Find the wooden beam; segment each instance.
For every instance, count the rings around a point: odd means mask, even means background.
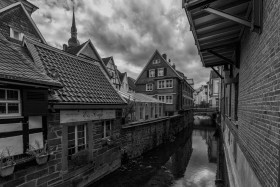
[[[218,61],[211,63],[210,63],[206,61],[204,67],[211,67],[218,66],[229,65],[224,61]]]
[[[210,50],[215,49],[225,48],[230,49],[234,49],[238,43],[239,40],[232,40],[234,41],[229,41],[222,43],[210,45],[204,45],[206,46],[200,45],[201,48],[200,49],[201,53],[202,51],[206,51],[210,49]]]
[[[251,24],[252,24],[250,21],[239,18],[228,13],[226,13],[220,10],[215,9],[210,7],[205,7],[207,8],[203,8],[203,10],[209,13],[219,16],[228,20],[230,20],[240,24],[244,26],[246,26],[250,28],[251,28]]]
[[[193,10],[194,9],[199,8],[203,6],[208,5],[213,2],[218,1],[216,0],[206,0],[201,2],[191,3],[192,4],[185,3],[185,8],[189,11]]]
[[[222,77],[218,71],[214,68],[213,67],[212,65],[211,69],[222,79],[224,79],[224,77]]]
[[[225,61],[229,63],[230,64],[235,66],[235,62],[230,59],[227,58],[211,50],[208,50],[206,51],[212,54]]]
[[[252,31],[256,32],[260,34],[261,34],[262,30],[263,18],[263,0],[253,0],[253,6],[252,23]]]
[[[217,37],[217,38],[223,36],[227,35],[231,35],[235,33],[236,32],[240,33],[239,32],[240,28],[241,30],[240,26],[234,25],[236,26],[227,27],[221,28],[223,29],[219,29],[212,31],[210,31],[204,34],[199,34],[198,32],[197,36],[199,40],[202,40],[210,38]]]

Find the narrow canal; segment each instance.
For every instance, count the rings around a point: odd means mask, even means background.
[[[192,130],[188,129],[180,133],[170,142],[164,144],[148,152],[141,157],[129,161],[121,167],[121,168],[95,183],[90,186],[94,187],[147,187],[151,186],[164,187],[214,187],[215,183],[217,167],[217,139],[215,126],[211,124],[211,120],[204,117],[195,116],[194,127]]]

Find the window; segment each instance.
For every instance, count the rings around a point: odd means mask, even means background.
[[[157,88],[159,89],[172,88],[173,86],[173,80],[171,79],[167,80],[158,80],[158,84]]]
[[[20,94],[19,90],[7,89],[0,89],[0,116],[9,116],[20,115]]]
[[[159,64],[160,62],[160,60],[159,59],[155,59],[154,61],[153,59],[153,64]]]
[[[106,120],[108,121],[104,121],[103,124],[103,131],[102,138],[110,137],[111,135],[112,127],[111,123],[112,125],[112,121],[110,120]]]
[[[10,37],[21,41],[24,35],[24,34],[11,28],[10,29]]]
[[[149,77],[155,77],[155,71],[156,70],[153,69],[149,70]]]
[[[149,83],[151,84],[146,84],[146,91],[152,91],[153,89],[153,84]]]
[[[158,100],[162,102],[165,102],[165,96],[158,96]]]
[[[86,139],[86,125],[84,124],[80,125],[70,126],[68,128],[68,160],[71,160],[73,154],[74,154],[80,151],[85,150],[87,146]]]
[[[173,96],[171,94],[170,96],[166,96],[166,104],[173,104]]]
[[[158,71],[158,76],[164,76],[164,68],[159,68]]]

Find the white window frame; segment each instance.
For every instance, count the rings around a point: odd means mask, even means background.
[[[103,128],[103,138],[110,138],[112,134],[112,120],[106,120],[102,122]],[[110,122],[110,135],[108,136],[106,136],[107,132],[106,126],[106,122],[110,121],[108,122]]]
[[[173,95],[166,95],[165,98],[165,99],[166,102],[164,103],[169,104],[173,104]],[[168,102],[167,97],[171,97],[171,102]]]
[[[5,103],[6,105],[6,114],[0,114],[0,117],[16,116],[21,116],[21,103],[20,90],[18,89],[11,89],[1,88],[0,90],[5,90],[5,99],[3,100],[0,99],[0,103]],[[13,113],[9,114],[8,111],[8,104],[10,103],[14,103],[18,104],[19,108],[19,113]],[[7,92],[8,90],[17,91],[18,93],[18,100],[7,100]]]
[[[75,153],[72,154],[72,155],[77,153],[79,152],[78,149],[79,145],[78,144],[78,126],[80,125],[73,125],[75,128],[75,132],[74,130],[75,134],[75,140],[74,138],[75,142]],[[84,140],[85,144],[83,145],[85,145],[85,149],[82,150],[85,150],[87,149],[88,142],[87,144],[87,126],[86,124],[82,124],[84,127]],[[69,147],[68,146],[67,150],[71,149]],[[70,139],[67,139],[67,143],[69,140]],[[68,128],[71,126],[66,127]],[[68,137],[68,132],[67,135]],[[68,154],[68,151],[67,152]]]
[[[17,30],[10,27],[10,37],[20,41],[22,41],[24,34]],[[19,33],[19,38],[15,38],[15,32]]]
[[[153,64],[159,64],[160,62],[160,60],[159,59],[155,59],[154,61],[153,59]]]
[[[155,76],[155,69],[150,69],[149,72],[149,77],[156,77]],[[153,76],[152,76],[151,72],[153,72]]]
[[[165,96],[163,95],[158,95],[158,100],[162,102],[165,102]],[[162,100],[159,98],[164,98]]]
[[[164,68],[158,68],[158,72],[157,70],[158,74],[157,76],[159,77],[164,76]],[[160,71],[162,71],[162,74],[160,74]]]
[[[157,89],[166,89],[173,88],[173,79],[166,79],[164,80],[158,80],[157,83]],[[171,81],[171,86],[167,87],[167,81]],[[161,85],[160,82],[163,82],[163,87],[159,86]]]
[[[153,91],[153,84],[152,83],[148,83],[147,85],[146,83],[146,91]]]

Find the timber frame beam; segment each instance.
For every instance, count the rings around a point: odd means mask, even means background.
[[[222,79],[223,79],[225,78],[221,75],[220,74],[215,68],[211,67],[214,72]]]

